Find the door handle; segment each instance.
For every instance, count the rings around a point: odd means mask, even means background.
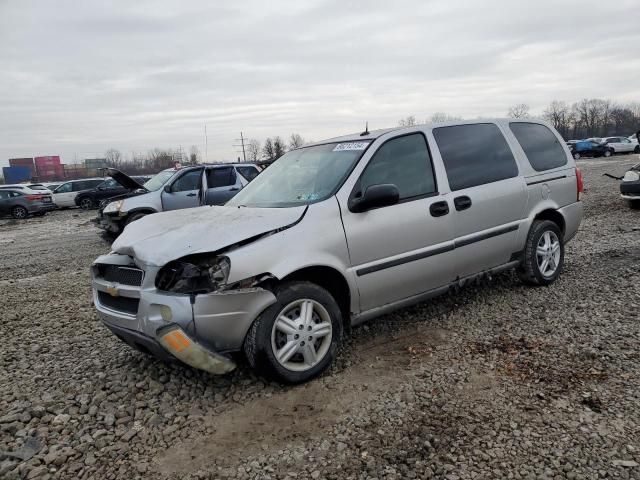
[[[445,201],[440,201],[434,203],[430,205],[429,209],[432,216],[437,217],[443,216],[448,214],[449,212],[449,207],[447,202]]]
[[[196,193],[190,193],[185,195],[188,197],[193,197],[197,195]]]
[[[461,211],[467,209],[471,207],[472,203],[471,199],[467,196],[459,196],[461,197],[456,197],[454,200],[454,204],[457,211]]]
[[[235,188],[231,188],[230,191],[238,191],[241,189],[237,187],[233,187]]]

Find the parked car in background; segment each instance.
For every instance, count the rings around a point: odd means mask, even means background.
[[[584,140],[568,145],[574,159],[579,159],[583,157],[610,157],[613,153],[613,149],[610,147],[592,140]]]
[[[631,167],[625,174],[620,183],[620,190],[622,198],[628,201],[631,207],[635,209],[640,207],[640,163]]]
[[[640,153],[640,146],[638,143],[634,143],[626,137],[607,137],[602,139],[603,141],[602,143],[610,148],[611,148],[613,154],[620,153]]]
[[[10,187],[0,189],[0,216],[10,215],[14,218],[19,219],[24,219],[30,214],[41,216],[45,214],[49,211],[55,209],[55,205],[53,204],[50,192],[45,193],[39,190],[33,190],[26,188],[20,188]]]
[[[43,183],[42,185],[44,186],[52,192],[62,183],[60,182],[55,182],[53,183]]]
[[[60,184],[53,192],[53,201],[58,208],[67,208],[76,206],[75,201],[76,196],[81,192],[92,189],[104,181],[104,178],[90,178],[92,179],[71,180]]]
[[[112,246],[112,253],[99,257],[92,266],[93,302],[107,328],[131,346],[166,359],[176,358],[192,366],[214,373],[226,373],[236,367],[231,352],[243,351],[252,367],[277,380],[290,383],[304,382],[327,370],[335,358],[345,328],[435,296],[500,271],[515,268],[524,284],[551,285],[562,272],[566,244],[577,233],[582,217],[582,177],[560,135],[546,122],[531,120],[484,120],[404,127],[346,136],[315,143],[285,153],[225,205],[154,214],[130,224]],[[166,183],[168,193],[184,175],[200,177],[188,170]],[[204,179],[219,174],[205,171]]]
[[[143,176],[136,176],[130,177],[114,169],[107,169],[106,173],[112,177],[105,180],[94,188],[90,190],[83,191],[75,196],[75,205],[87,210],[98,207],[103,200],[120,195],[135,191],[143,188],[143,184],[149,180],[149,177]]]
[[[113,198],[99,213],[99,226],[112,234],[119,234],[125,226],[147,215],[165,211],[196,207],[202,205],[223,205],[249,183],[260,172],[256,165],[247,163],[201,165],[176,169],[168,169],[159,173],[144,184],[143,189]]]
[[[634,134],[627,137],[632,143],[638,144],[638,141],[637,134]]]

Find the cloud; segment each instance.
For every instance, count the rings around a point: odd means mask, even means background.
[[[411,114],[422,120],[437,110],[464,117],[504,115],[510,104],[526,102],[539,112],[553,99],[573,101],[583,97],[604,97],[619,101],[640,100],[640,57],[634,51],[640,43],[636,1],[616,1],[615,22],[598,15],[602,5],[594,0],[556,2],[549,0],[526,3],[503,0],[368,1],[262,2],[155,1],[111,2],[65,0],[55,2],[17,1],[0,3],[0,106],[0,166],[10,157],[60,154],[66,164],[103,153],[108,148],[142,152],[155,147],[202,146],[205,123],[209,134],[209,160],[235,159],[234,140],[242,130],[247,137],[261,138],[298,132],[315,140],[360,130],[367,119],[374,128],[396,125],[398,119]]]

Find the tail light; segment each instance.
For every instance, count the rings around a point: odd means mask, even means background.
[[[30,201],[41,201],[44,197],[44,195],[26,195],[25,198]]]
[[[580,200],[580,196],[584,191],[584,185],[582,173],[580,169],[576,167],[575,169],[577,188],[577,200]]]

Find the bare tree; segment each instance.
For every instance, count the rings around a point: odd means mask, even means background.
[[[190,164],[194,165],[198,163],[199,163],[200,155],[199,149],[196,145],[192,145],[190,148],[189,161]]]
[[[430,117],[429,122],[434,123],[440,123],[452,121],[457,121],[462,119],[459,117],[452,116],[444,112],[436,112]]]
[[[273,161],[277,158],[275,155],[274,145],[272,140],[270,137],[266,139],[262,150],[264,159],[268,161]]]
[[[107,166],[117,169],[121,169],[124,163],[123,158],[121,152],[116,149],[111,148],[105,152],[105,157]]]
[[[276,159],[282,156],[286,151],[286,145],[284,141],[281,137],[277,136],[276,135],[273,139],[273,147],[275,159]]]
[[[304,145],[306,143],[305,142],[303,138],[300,134],[296,133],[292,133],[289,140],[289,149],[292,150],[300,147]]]
[[[522,103],[520,104],[514,105],[509,108],[507,115],[511,118],[521,118],[528,117],[530,108],[527,104]]]
[[[572,119],[570,107],[565,102],[554,100],[551,103],[543,113],[543,118],[549,121],[560,134],[565,138],[569,135]]]
[[[246,155],[248,160],[255,162],[259,160],[261,147],[260,142],[256,139],[249,139],[245,146]]]
[[[398,125],[401,127],[407,127],[416,125],[416,121],[415,116],[411,115],[399,120]]]

